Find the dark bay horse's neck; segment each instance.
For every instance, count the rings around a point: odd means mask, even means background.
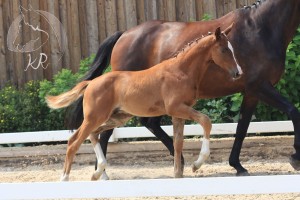
[[[247,22],[251,24],[260,30],[262,34],[268,34],[270,38],[270,32],[271,30],[272,40],[276,40],[284,43],[285,47],[286,48],[292,39],[300,22],[300,0],[266,0],[261,3],[257,8],[251,8],[245,9],[249,14],[249,19],[252,19]]]

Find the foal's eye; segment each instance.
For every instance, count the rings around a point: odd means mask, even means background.
[[[224,47],[223,49],[222,47],[222,53],[225,53],[229,51],[229,48],[228,47]]]

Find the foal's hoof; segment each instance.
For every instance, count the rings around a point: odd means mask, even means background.
[[[69,175],[65,174],[63,174],[60,179],[61,182],[68,182],[69,180]]]
[[[101,173],[98,173],[96,172],[92,175],[91,179],[92,181],[96,181],[99,180],[99,179],[101,175]]]
[[[193,163],[192,165],[192,172],[194,173],[200,168],[197,168]]]
[[[296,171],[300,171],[300,161],[298,160],[297,160],[291,156],[289,160],[289,161],[291,165]]]
[[[183,175],[175,175],[174,178],[183,178]]]
[[[174,178],[183,178],[183,173],[174,173]]]
[[[109,180],[109,178],[105,171],[104,171],[100,178],[100,180],[107,181],[105,180]]]
[[[236,176],[240,176],[238,177],[245,176],[250,176],[249,172],[247,170],[243,171],[237,172]]]
[[[192,165],[192,172],[194,173],[198,170],[200,169],[201,165],[200,166],[196,166],[198,165],[194,162]]]

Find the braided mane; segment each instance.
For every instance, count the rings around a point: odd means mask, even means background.
[[[198,41],[207,36],[212,34],[210,31],[207,35],[203,35],[200,37],[195,39],[190,42],[187,43],[182,49],[178,51],[171,57],[176,58],[177,58],[178,55],[184,52],[185,52],[190,49],[196,44],[198,43]]]
[[[255,8],[255,9],[259,7],[262,3],[266,1],[267,0],[258,0],[250,6],[244,6],[244,9],[251,9]]]

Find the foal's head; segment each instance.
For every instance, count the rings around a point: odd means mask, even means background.
[[[223,32],[221,32],[221,28],[217,28],[215,32],[215,39],[216,41],[211,50],[212,54],[212,59],[217,65],[226,70],[229,72],[233,79],[238,79],[243,73],[241,68],[237,62],[235,56],[233,47],[229,41],[227,37],[228,33],[231,31],[232,25]]]

